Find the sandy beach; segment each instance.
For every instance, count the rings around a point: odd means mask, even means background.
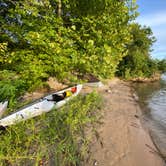
[[[98,126],[96,130],[98,136],[93,138],[90,149],[89,158],[86,164],[88,166],[163,166],[166,164],[159,155],[149,135],[147,130],[145,130],[141,123],[141,111],[139,106],[137,102],[137,99],[129,83],[122,81],[118,79],[115,79],[110,81],[105,82],[103,87],[97,88],[104,99],[104,106],[101,112],[102,116],[102,124]],[[86,91],[86,87],[84,90]]]

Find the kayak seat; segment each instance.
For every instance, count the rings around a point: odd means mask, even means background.
[[[6,129],[6,127],[2,126],[0,126],[0,130],[3,131],[7,130]]]
[[[47,101],[53,101],[58,102],[62,100],[66,97],[66,92],[64,92],[60,94],[54,94],[52,95],[52,99],[47,99]]]

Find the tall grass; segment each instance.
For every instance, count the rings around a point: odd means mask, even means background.
[[[79,96],[74,99],[59,110],[54,110],[50,112],[39,117],[37,117],[10,127],[5,132],[0,134],[0,165],[5,166],[13,165],[11,166],[42,165],[65,166],[71,166],[80,165],[82,159],[87,152],[88,146],[88,140],[85,136],[85,127],[89,124],[94,124],[97,120],[98,114],[97,116],[96,111],[101,105],[101,99],[97,93],[94,92],[85,96]]]

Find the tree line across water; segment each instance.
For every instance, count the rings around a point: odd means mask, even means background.
[[[99,78],[109,78],[117,75],[125,78],[144,77],[150,77],[158,70],[166,71],[166,61],[153,60],[150,56],[151,46],[156,40],[150,27],[142,26],[134,22],[138,14],[136,2],[132,0],[82,0],[31,0],[27,1],[23,0],[2,0],[0,3],[1,8],[0,15],[1,26],[0,47],[0,99],[3,100],[7,98],[13,100],[28,90],[31,91],[38,87],[42,87],[50,76],[56,77],[58,80],[63,81],[75,82],[84,77],[85,75],[90,73]]]

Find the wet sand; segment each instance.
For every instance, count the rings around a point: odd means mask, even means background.
[[[165,166],[165,163],[159,155],[147,131],[143,127],[140,121],[141,115],[141,111],[136,99],[137,99],[131,88],[130,83],[121,81],[118,79],[114,79],[105,83],[103,87],[98,88],[100,93],[104,99],[104,106],[101,112],[103,114],[102,121],[103,123],[97,127],[97,132],[96,130],[98,136],[93,138],[90,149],[89,158],[86,163],[86,166]],[[85,87],[84,91],[88,90]]]

